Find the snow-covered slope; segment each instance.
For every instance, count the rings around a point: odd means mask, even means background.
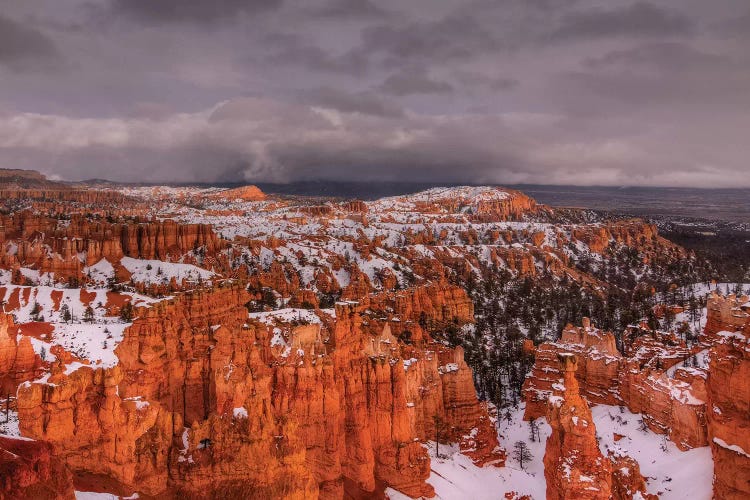
[[[505,413],[501,412],[498,428],[501,445],[508,450],[508,460],[505,468],[477,467],[465,456],[459,454],[455,446],[440,445],[440,457],[436,457],[434,443],[429,443],[432,473],[428,481],[435,489],[437,498],[443,500],[496,500],[508,492],[531,496],[535,500],[545,500],[546,494],[543,460],[546,440],[552,431],[544,419],[539,419],[540,441],[531,441],[529,423],[523,420],[524,404],[509,412],[510,420],[506,420]],[[710,447],[702,447],[683,452],[663,436],[641,428],[639,415],[620,407],[601,405],[591,407],[602,453],[606,455],[610,452],[626,454],[638,461],[643,475],[647,480],[648,491],[657,495],[664,500],[708,500],[712,498],[712,486],[713,466]],[[529,448],[533,459],[522,469],[513,456],[513,444],[523,440]],[[410,498],[389,488],[386,492],[392,500],[406,500]],[[623,437],[615,442],[615,433]]]

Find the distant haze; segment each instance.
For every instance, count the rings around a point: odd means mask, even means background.
[[[36,169],[53,178],[72,180],[99,178],[139,182],[288,182],[312,180],[636,186],[750,187],[750,4],[745,0],[410,0],[10,0],[0,11],[0,168]]]

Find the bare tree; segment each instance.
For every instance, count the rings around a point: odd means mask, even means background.
[[[441,416],[437,414],[433,416],[433,420],[435,428],[436,455],[439,458],[439,444],[441,436],[443,436],[446,430],[446,425],[444,420]]]

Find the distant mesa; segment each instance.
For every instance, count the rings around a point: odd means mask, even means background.
[[[44,174],[34,170],[12,169],[0,169],[0,187],[7,189],[47,189],[54,188],[58,189],[69,186],[64,184],[49,180]]]
[[[260,201],[266,199],[266,195],[255,185],[247,185],[218,192],[215,196],[218,198],[233,200],[240,199],[244,201]]]
[[[45,181],[47,180],[46,176],[37,171],[33,170],[13,169],[0,169],[0,177],[3,181],[20,179],[41,181]]]

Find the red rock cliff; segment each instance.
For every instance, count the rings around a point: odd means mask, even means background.
[[[579,394],[578,383],[575,374],[577,367],[577,357],[570,353],[560,353],[558,357],[563,378],[554,386],[554,394],[549,398],[547,416],[552,432],[547,441],[544,458],[545,476],[547,483],[547,500],[582,499],[632,499],[637,495],[648,498],[653,497],[645,493],[645,482],[634,466],[635,462],[628,457],[613,459],[602,456],[597,443],[595,427],[588,404]],[[627,467],[628,471],[622,472]]]
[[[745,297],[740,300],[730,296],[729,298],[714,297],[709,304],[709,325],[727,324],[727,311],[733,311],[728,324],[735,327],[732,331],[722,330],[712,334],[718,342],[711,348],[708,382],[708,433],[714,461],[714,498],[729,499],[745,499],[750,497],[750,319],[742,307],[747,302]],[[744,324],[740,325],[738,319],[744,315]]]
[[[435,421],[445,422],[442,439],[463,440],[462,448],[479,463],[503,464],[504,458],[485,410],[476,399],[471,373],[460,349],[452,350],[436,343],[417,348],[398,341],[381,321],[363,318],[364,305],[341,304],[336,307],[336,320],[321,328],[297,328],[296,350],[281,354],[270,347],[273,329],[248,318],[244,305],[250,296],[239,287],[227,287],[186,293],[173,300],[138,309],[136,319],[115,351],[121,364],[110,370],[81,367],[74,371],[56,368],[46,380],[22,385],[17,394],[22,433],[54,443],[60,456],[74,472],[104,474],[128,489],[153,495],[168,492],[193,496],[210,491],[214,494],[296,498],[334,498],[378,492],[385,484],[413,496],[430,496],[433,490],[425,482],[430,473],[429,457],[422,443],[435,437]],[[427,308],[439,318],[466,314],[446,300],[437,310]],[[391,302],[374,297],[369,306]]]

